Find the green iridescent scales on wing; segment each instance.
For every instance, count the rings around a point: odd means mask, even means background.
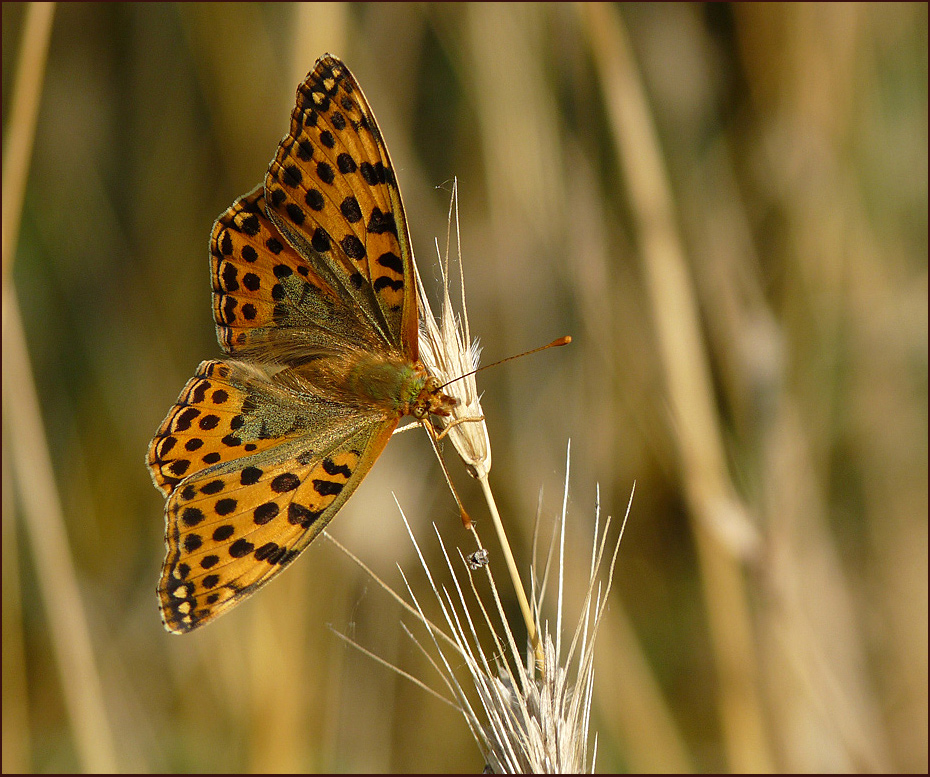
[[[409,235],[392,165],[375,119],[355,79],[338,59],[327,55],[320,59],[299,90],[289,133],[279,146],[262,186],[237,200],[214,224],[210,245],[214,316],[220,345],[234,360],[203,362],[152,440],[147,462],[156,485],[166,494],[166,557],[158,592],[163,621],[170,631],[182,634],[214,619],[272,579],[310,543],[347,500],[382,451],[402,415],[447,414],[456,401],[444,395],[417,359],[417,313]]]

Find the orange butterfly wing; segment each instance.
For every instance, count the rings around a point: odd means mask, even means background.
[[[335,286],[350,294],[377,329],[383,327],[386,338],[411,361],[417,360],[417,312],[410,240],[394,169],[376,121],[357,81],[338,59],[325,54],[299,89],[288,135],[282,141],[265,177],[265,191],[269,217],[300,253],[313,259],[315,268],[329,274]]]
[[[292,561],[319,533],[343,505],[380,454],[396,426],[397,419],[353,413],[346,408],[288,392],[242,364],[210,361],[202,363],[151,443],[148,462],[156,482],[168,496],[166,544],[168,550],[158,591],[163,620],[167,629],[182,634],[214,618],[261,587]]]
[[[290,131],[280,144],[262,187],[239,199],[215,222],[209,245],[218,341],[229,355],[253,362],[211,361],[202,363],[152,440],[147,461],[155,484],[166,494],[167,554],[158,590],[163,619],[168,630],[181,634],[208,622],[265,584],[305,548],[343,505],[380,454],[400,418],[356,401],[345,404],[287,379],[288,370],[320,358],[358,350],[384,354],[411,363],[417,360],[417,307],[409,235],[393,168],[376,121],[355,79],[337,58],[323,56],[298,90]]]

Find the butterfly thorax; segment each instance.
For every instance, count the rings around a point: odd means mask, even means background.
[[[350,350],[342,353],[318,358],[295,369],[296,374],[317,392],[329,399],[345,404],[380,410],[391,415],[411,415],[422,420],[431,414],[447,416],[457,403],[455,398],[442,393],[439,380],[429,374],[421,362],[411,362],[398,355],[374,353],[360,350]]]

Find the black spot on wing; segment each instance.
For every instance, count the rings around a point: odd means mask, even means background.
[[[400,257],[392,252],[386,252],[377,258],[378,264],[392,270],[398,274],[403,276],[403,263]]]
[[[315,490],[322,496],[333,496],[339,494],[342,490],[345,484],[337,482],[319,479],[316,479],[312,481]]]
[[[332,476],[339,475],[349,478],[352,472],[347,465],[338,465],[329,458],[325,458],[322,462],[322,466],[326,473]]]
[[[386,287],[390,287],[393,291],[400,291],[404,285],[403,279],[394,281],[386,276],[380,276],[373,285],[376,292]]]

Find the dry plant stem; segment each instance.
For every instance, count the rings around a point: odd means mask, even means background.
[[[88,624],[71,555],[61,503],[58,495],[35,388],[32,378],[18,307],[11,287],[6,288],[3,300],[3,381],[4,415],[17,491],[21,500],[27,536],[35,565],[66,705],[82,772],[111,773],[116,770],[113,739],[109,724]]]
[[[110,773],[116,770],[113,739],[109,726],[88,625],[72,560],[61,506],[54,477],[16,297],[8,278],[17,242],[23,195],[29,167],[38,102],[41,95],[54,5],[37,2],[29,6],[12,103],[8,144],[4,157],[2,251],[3,281],[3,376],[4,420],[7,426],[14,477],[22,503],[23,515],[51,634],[64,697],[82,771]]]
[[[54,13],[55,3],[30,3],[27,9],[22,42],[16,68],[9,111],[10,119],[4,137],[2,185],[2,275],[3,287],[7,285],[17,240],[26,180],[32,153],[37,116]]]
[[[539,639],[535,621],[522,584],[519,574],[487,477],[478,478],[484,494],[492,517],[492,521],[499,540],[527,629],[528,638],[533,648],[536,660],[536,665],[540,672],[544,672],[543,649]]]
[[[419,303],[424,315],[421,321],[421,357],[444,381],[459,404],[438,436],[430,424],[424,423],[435,452],[460,509],[464,526],[472,532],[479,549],[483,548],[474,527],[453,486],[437,443],[447,435],[471,475],[481,483],[527,628],[528,638],[541,671],[545,672],[543,647],[540,643],[537,628],[488,481],[491,464],[490,444],[474,380],[479,352],[470,338],[461,257],[461,240],[459,229],[457,183],[454,179],[452,188],[444,259],[437,242],[437,251],[440,255],[443,293],[440,324],[436,323],[418,271],[416,273]],[[455,232],[461,282],[461,320],[453,312],[448,290],[449,275],[448,260],[451,242],[453,218],[455,223]],[[563,338],[551,345],[569,343],[571,338]]]
[[[675,430],[684,487],[692,517],[717,665],[722,723],[728,754],[728,769],[737,772],[767,772],[773,769],[759,695],[750,612],[740,561],[757,540],[730,482],[725,460],[719,420],[715,412],[707,356],[705,352],[684,249],[678,237],[672,195],[644,91],[620,16],[608,6],[590,3],[582,6],[582,17],[591,43],[634,216],[637,222],[639,244]]]
[[[2,502],[2,575],[3,606],[0,615],[2,622],[2,717],[0,721],[2,740],[0,769],[4,774],[25,773],[32,768],[33,735],[30,729],[28,667],[25,627],[23,615],[22,574],[16,512],[13,494],[11,464],[7,456],[0,463],[2,469],[0,495]]]

